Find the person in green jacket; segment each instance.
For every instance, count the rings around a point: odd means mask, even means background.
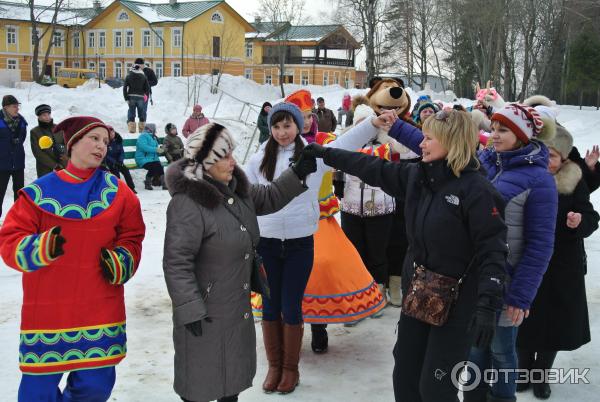
[[[268,139],[270,135],[267,116],[272,107],[271,103],[265,102],[262,107],[257,120],[257,126],[260,132],[259,139],[259,143],[263,143]]]
[[[177,128],[173,123],[168,123],[165,127],[165,132],[166,134],[163,145],[165,156],[168,160],[169,164],[182,158],[184,150],[184,145],[181,139],[178,135]]]
[[[64,137],[62,131],[53,134],[54,123],[51,114],[51,107],[46,104],[41,104],[35,108],[35,113],[38,118],[38,125],[30,131],[30,139],[32,152],[36,160],[36,169],[38,178],[56,170],[64,169],[67,165],[68,159],[64,142]]]

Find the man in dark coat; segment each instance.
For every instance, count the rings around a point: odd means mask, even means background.
[[[38,119],[38,125],[30,131],[30,140],[32,152],[36,160],[36,169],[38,178],[53,171],[66,168],[68,159],[64,142],[63,132],[53,133],[54,123],[51,114],[51,107],[45,104],[41,104],[35,108],[35,112]]]
[[[150,64],[143,61],[145,60],[141,58],[137,58],[134,63],[141,66],[150,86],[147,100],[145,102],[145,110],[147,115],[147,110],[149,102],[153,104],[152,97],[152,87],[156,86],[158,82],[158,78],[152,68],[150,68]]]
[[[18,195],[18,192],[24,185],[25,154],[23,145],[26,138],[27,121],[19,113],[19,103],[13,95],[5,95],[2,100],[2,109],[0,112],[0,218],[2,215],[2,204],[8,185],[9,180],[12,176],[13,191],[15,201]]]
[[[142,59],[142,65],[135,64],[127,75],[123,88],[123,95],[129,106],[127,123],[128,125],[128,131],[131,133],[135,133],[135,125],[136,109],[139,120],[138,129],[140,133],[143,131],[146,120],[146,109],[145,105],[150,93],[150,86],[143,69],[143,61]]]
[[[335,131],[337,125],[337,121],[333,111],[325,107],[325,100],[320,96],[317,100],[318,107],[316,112],[318,119],[318,130],[322,132],[331,132]]]

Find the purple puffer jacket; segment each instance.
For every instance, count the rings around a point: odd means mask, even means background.
[[[505,213],[505,222],[508,228],[507,239],[509,250],[507,261],[507,271],[510,276],[510,281],[505,298],[506,305],[529,309],[546,270],[553,252],[555,227],[558,204],[558,194],[554,179],[547,169],[549,152],[546,146],[533,139],[528,145],[515,151],[497,152],[492,149],[486,149],[478,152],[478,158],[487,173],[487,177],[501,194],[506,202]],[[423,138],[423,131],[398,119],[388,134],[421,156],[419,145]]]

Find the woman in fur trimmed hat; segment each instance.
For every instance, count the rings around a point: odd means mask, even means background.
[[[478,152],[478,157],[490,180],[502,196],[506,204],[506,223],[509,229],[507,239],[510,251],[505,268],[511,277],[504,299],[493,342],[487,345],[475,343],[469,358],[482,371],[489,368],[502,369],[517,369],[517,359],[515,346],[518,327],[529,312],[538,287],[547,268],[552,254],[558,200],[555,181],[548,171],[549,150],[541,141],[553,138],[556,130],[554,116],[526,105],[518,104],[509,104],[492,114],[491,121],[493,147],[486,148]],[[502,378],[490,387],[482,380],[477,388],[464,393],[464,402],[478,402],[485,401],[502,402],[514,401],[516,390],[516,371]],[[423,140],[423,133],[418,129],[398,120],[390,131],[390,135],[417,153],[421,153],[418,144]]]
[[[69,160],[66,168],[43,176],[21,190],[0,231],[0,253],[8,266],[23,273],[23,300],[19,357],[22,376],[18,397],[19,402],[42,401],[108,401],[116,378],[115,366],[126,356],[126,334],[124,284],[133,277],[140,261],[145,228],[139,201],[126,184],[101,168],[109,140],[109,128],[97,118],[84,116],[65,119],[54,128],[55,132],[63,131]],[[69,373],[64,391],[58,388],[64,373]]]
[[[590,236],[598,227],[599,216],[590,201],[590,193],[584,180],[581,168],[568,158],[573,146],[573,139],[569,132],[562,127],[558,127],[556,136],[553,140],[545,141],[550,153],[549,169],[556,182],[558,193],[558,210],[553,255],[531,308],[531,315],[522,323],[517,340],[520,369],[551,369],[558,350],[573,351],[590,341],[590,333],[585,284],[585,253],[583,239]],[[550,387],[546,382],[532,384],[535,397],[546,399],[551,395]],[[530,387],[528,383],[520,385],[520,391]]]
[[[173,306],[175,361],[175,391],[185,401],[202,402],[216,400],[223,402],[237,401],[237,395],[251,386],[256,370],[256,338],[250,303],[250,290],[251,274],[259,238],[257,215],[271,214],[281,209],[295,197],[306,190],[301,181],[310,173],[316,170],[316,161],[300,157],[270,185],[250,184],[245,174],[236,164],[233,154],[235,144],[232,136],[226,128],[216,123],[208,123],[197,130],[187,138],[184,158],[168,166],[166,181],[172,197],[168,207],[163,260],[164,275]]]

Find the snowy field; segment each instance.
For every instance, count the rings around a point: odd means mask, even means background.
[[[159,402],[180,401],[172,390],[173,362],[171,308],[162,273],[162,254],[166,207],[169,201],[168,192],[157,190],[143,191],[143,172],[133,171],[147,228],[141,265],[135,277],[125,286],[128,318],[128,357],[117,367],[117,383],[110,401],[124,402]],[[324,355],[314,355],[310,349],[310,328],[306,328],[301,363],[301,383],[294,393],[285,396],[264,394],[260,388],[267,368],[259,323],[256,325],[258,366],[254,387],[241,394],[240,401],[347,401],[373,402],[394,401],[391,377],[393,363],[392,350],[395,340],[395,327],[400,310],[387,307],[381,319],[367,319],[351,329],[336,324],[329,327],[330,351]],[[55,123],[71,115],[94,115],[112,125],[122,134],[126,133],[127,108],[121,90],[90,83],[74,90],[23,83],[18,89],[0,87],[0,96],[13,93],[22,104],[22,113],[32,128],[38,123],[33,110],[40,102],[52,105]],[[576,351],[559,353],[555,364],[557,368],[589,368],[588,384],[552,385],[552,401],[596,401],[600,392],[600,231],[586,241],[588,257],[587,286],[592,335],[592,342]],[[0,260],[0,401],[15,401],[20,377],[18,366],[18,337],[21,297],[20,273],[9,269]],[[235,156],[241,163],[255,126],[235,122],[244,107],[243,120],[247,117],[248,109],[244,102],[260,106],[265,101],[278,102],[279,88],[257,84],[240,77],[223,76],[221,87],[242,102],[224,95],[217,111],[218,121],[230,128],[239,143]],[[175,123],[180,130],[193,104],[188,98],[187,78],[164,78],[154,90],[154,105],[149,108],[147,121],[157,123],[159,135],[164,135],[164,126],[169,122]],[[576,145],[582,153],[594,144],[600,143],[600,112],[591,107],[580,111],[577,107],[563,106],[557,119],[574,135]],[[344,93],[357,94],[362,90],[346,90],[338,86],[309,86],[314,97],[323,96],[327,106],[336,112]],[[199,102],[210,119],[220,96],[210,94],[207,86],[202,86]],[[27,160],[26,183],[35,179],[35,164],[30,148],[26,146]],[[12,203],[13,194],[9,188],[2,207],[6,213]],[[532,392],[518,394],[518,401],[535,401]],[[434,99],[453,100],[453,95],[431,94]],[[596,208],[600,210],[600,190],[592,197]],[[248,116],[248,123],[256,121],[256,114],[252,111]],[[286,89],[286,93],[301,87],[290,85]],[[413,99],[425,92],[411,93]]]

